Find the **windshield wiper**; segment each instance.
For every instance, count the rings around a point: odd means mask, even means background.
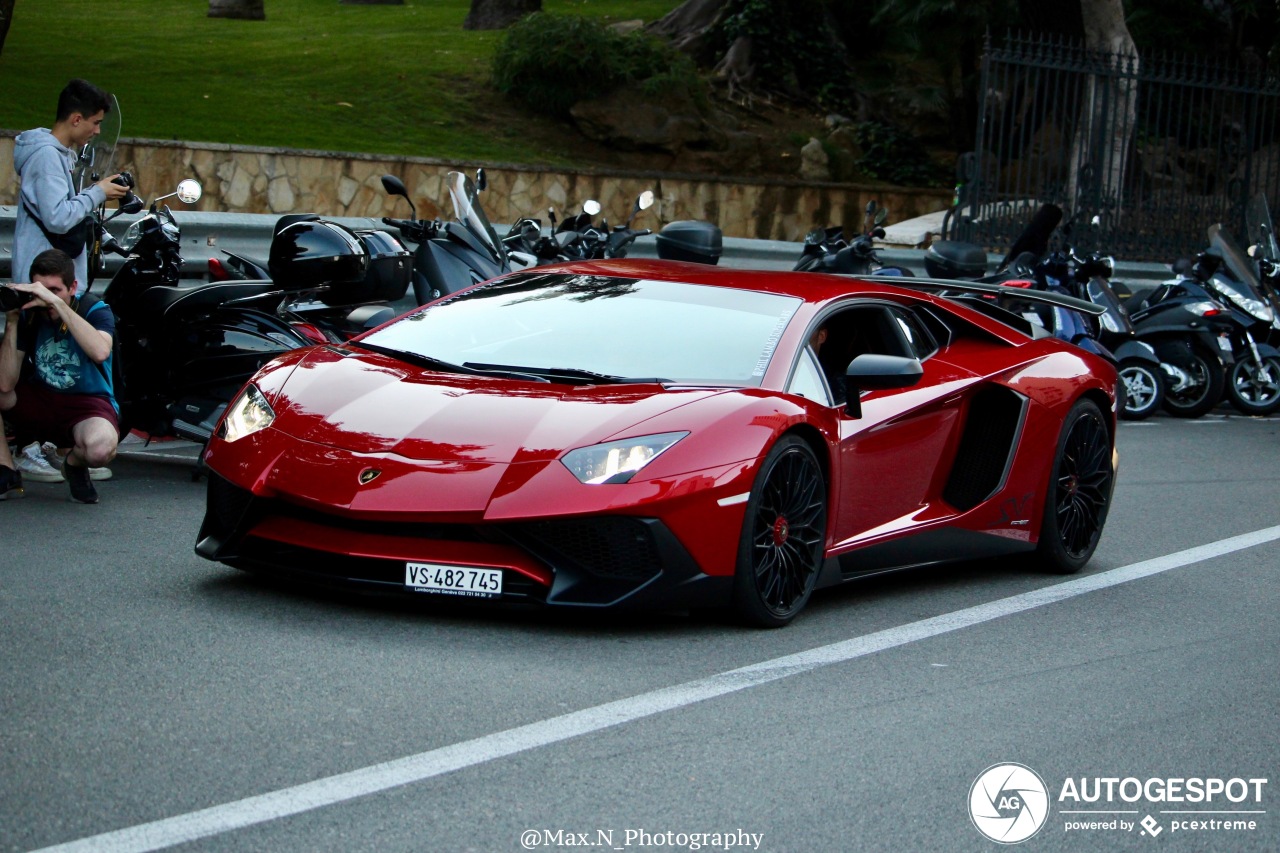
[[[346,345],[362,348],[377,353],[399,359],[415,365],[441,372],[446,372],[470,375],[476,375],[482,372],[418,353],[404,351],[372,344],[362,341],[351,341]]]
[[[534,376],[546,381],[569,380],[578,380],[586,384],[663,384],[671,381],[658,377],[627,377],[600,373],[579,368],[541,367],[533,367],[466,362],[463,367],[485,372],[508,372]]]

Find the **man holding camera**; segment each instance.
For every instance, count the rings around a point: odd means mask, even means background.
[[[123,198],[129,189],[115,174],[78,192],[73,177],[78,151],[98,135],[112,100],[108,94],[87,81],[74,78],[60,93],[53,129],[37,128],[23,132],[15,139],[14,168],[21,181],[20,197],[16,213],[12,266],[14,281],[27,276],[31,262],[39,253],[51,248],[61,249],[75,261],[75,281],[89,282],[87,245],[93,236],[93,211],[108,200]]]
[[[52,248],[37,255],[30,267],[32,282],[11,284],[6,296],[5,332],[0,344],[0,408],[12,421],[21,446],[28,440],[46,440],[71,449],[61,467],[73,501],[96,504],[99,498],[88,469],[107,465],[115,455],[118,441],[118,408],[113,396],[111,364],[115,324],[110,307],[91,295],[78,296],[74,262],[66,253]],[[22,494],[21,480],[6,445],[0,440],[0,499]],[[15,306],[14,292],[21,294],[21,312]]]

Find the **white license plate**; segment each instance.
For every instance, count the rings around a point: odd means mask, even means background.
[[[1221,349],[1228,353],[1233,351],[1232,340],[1227,336],[1218,336],[1218,344]]]
[[[503,583],[502,570],[440,564],[407,562],[405,573],[405,586],[414,591],[429,593],[470,597],[493,598],[501,595]]]

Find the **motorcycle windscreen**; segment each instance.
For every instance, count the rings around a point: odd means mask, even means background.
[[[1219,250],[1224,259],[1224,263],[1237,281],[1230,283],[1231,289],[1236,290],[1241,288],[1232,285],[1243,284],[1245,292],[1241,295],[1259,300],[1262,289],[1253,263],[1247,254],[1220,224],[1215,224],[1208,229],[1208,235],[1211,246]]]
[[[1247,213],[1247,221],[1248,237],[1253,244],[1260,245],[1264,256],[1268,259],[1274,261],[1280,260],[1280,244],[1278,244],[1267,200],[1264,194],[1259,193],[1250,200]]]
[[[488,249],[494,260],[501,265],[504,257],[497,234],[480,206],[478,199],[478,192],[472,180],[464,174],[457,172],[450,172],[447,177],[451,201],[453,205],[455,219],[465,227]]]
[[[114,174],[112,170],[117,143],[121,131],[122,121],[120,106],[115,96],[109,95],[111,106],[104,117],[99,134],[81,149],[73,174],[73,181],[78,193],[101,179]]]

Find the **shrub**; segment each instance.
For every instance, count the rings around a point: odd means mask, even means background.
[[[528,16],[506,30],[495,51],[493,63],[493,82],[498,90],[532,110],[567,119],[571,106],[581,100],[604,96],[623,85],[639,85],[648,95],[679,88],[701,99],[700,86],[693,63],[661,41],[639,32],[620,35],[595,19],[539,13]]]

